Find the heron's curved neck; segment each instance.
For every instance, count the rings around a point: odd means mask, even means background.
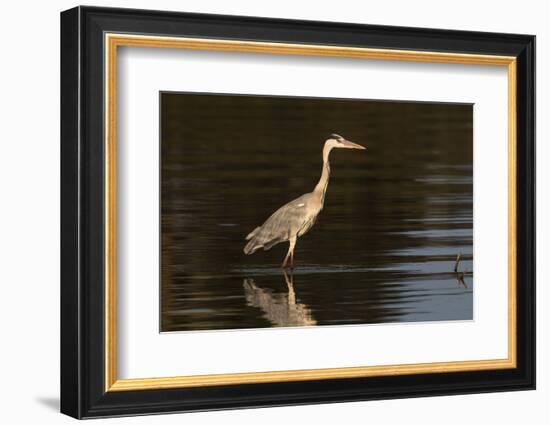
[[[324,201],[325,195],[327,188],[330,175],[330,170],[329,155],[332,148],[331,146],[325,146],[323,150],[323,164],[322,173],[320,178],[313,192],[317,194],[321,197],[321,203],[325,202]]]

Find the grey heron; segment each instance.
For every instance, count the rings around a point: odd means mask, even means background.
[[[294,251],[297,239],[311,229],[323,207],[330,174],[329,155],[333,148],[366,149],[365,147],[352,142],[337,134],[331,134],[325,142],[322,152],[323,163],[321,176],[313,191],[305,194],[291,201],[274,212],[262,225],[255,228],[245,239],[249,241],[244,248],[244,254],[249,255],[262,248],[268,250],[278,243],[289,241],[289,248],[281,267],[285,269],[290,259],[290,268],[294,267]]]

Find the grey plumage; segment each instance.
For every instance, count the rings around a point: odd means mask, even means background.
[[[276,244],[290,240],[295,235],[299,237],[312,227],[322,206],[315,207],[314,193],[308,193],[288,203],[276,211],[265,221],[263,225],[258,227],[245,238],[249,241],[244,249],[244,253],[248,255],[253,253],[262,248],[267,251]],[[317,212],[312,214],[312,209],[320,208]]]
[[[293,265],[294,249],[297,238],[306,233],[314,224],[324,205],[324,199],[330,175],[329,155],[331,150],[335,148],[366,149],[362,146],[351,142],[336,134],[332,134],[326,141],[323,150],[323,167],[320,179],[312,192],[304,194],[283,206],[276,211],[260,226],[255,228],[245,239],[249,241],[244,248],[244,253],[250,255],[260,249],[268,250],[278,243],[289,241],[289,249],[281,267],[285,267],[290,257],[291,268]]]

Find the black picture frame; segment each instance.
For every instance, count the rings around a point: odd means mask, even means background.
[[[61,412],[76,418],[82,418],[318,403],[535,389],[535,36],[526,35],[443,30],[214,15],[123,9],[77,7],[61,13]],[[104,36],[106,32],[131,33],[240,40],[255,40],[278,43],[304,43],[322,45],[514,56],[517,60],[517,368],[511,369],[287,382],[112,392],[105,392],[104,291],[104,200],[105,176],[103,135],[104,131]]]

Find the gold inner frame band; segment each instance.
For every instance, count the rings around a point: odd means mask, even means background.
[[[516,167],[516,89],[517,81],[515,56],[504,56],[349,47],[209,39],[168,37],[106,33],[105,38],[105,188],[105,323],[105,391],[121,391],[261,383],[401,375],[424,373],[443,373],[465,371],[477,371],[515,368],[517,364],[516,347],[516,310],[517,306],[516,293],[517,278],[516,273],[517,250],[516,217],[517,190]],[[508,73],[508,357],[504,359],[443,362],[280,371],[183,376],[122,379],[117,378],[116,269],[117,260],[116,251],[116,195],[117,77],[117,51],[120,46],[201,50],[350,58],[460,64],[505,66]]]

